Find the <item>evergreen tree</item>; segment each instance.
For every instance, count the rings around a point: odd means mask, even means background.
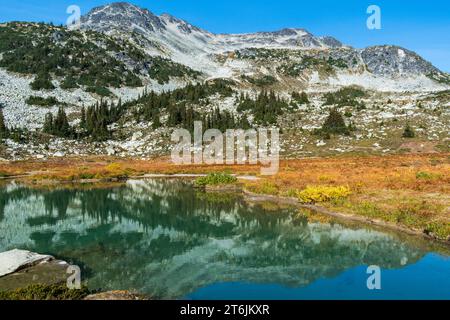
[[[76,81],[76,80],[72,74],[71,74],[67,76],[66,77],[62,82],[61,84],[61,88],[66,89],[70,89],[77,88],[79,87]]]
[[[4,139],[8,138],[9,134],[9,131],[5,124],[5,121],[3,111],[1,107],[0,109],[0,139]]]
[[[307,94],[305,92],[301,92],[300,94],[296,92],[294,92],[290,95],[292,95],[292,99],[296,101],[297,103],[301,104],[305,104],[309,103],[309,100]]]
[[[69,137],[71,133],[71,129],[63,106],[58,109],[57,115],[54,121],[54,134],[59,136],[62,137]]]
[[[52,113],[47,113],[45,117],[44,124],[42,130],[45,133],[53,135],[64,138],[74,138],[74,131],[71,127],[68,121],[67,116],[63,107],[60,107],[55,118]]]
[[[403,133],[403,138],[413,138],[415,137],[415,133],[411,126],[408,124],[410,123],[408,123],[405,128],[404,132]]]
[[[84,106],[83,106],[81,110],[81,114],[80,127],[82,130],[86,130],[86,124],[87,126],[86,119],[86,110]]]
[[[52,84],[50,75],[46,72],[42,72],[38,73],[35,79],[31,84],[31,88],[34,90],[39,90],[43,89],[50,90],[55,89],[54,85]]]
[[[160,119],[160,114],[158,110],[156,108],[152,116],[153,122],[152,127],[154,128],[152,129],[157,129],[161,127],[162,125]]]
[[[337,109],[333,108],[332,110],[331,108],[329,115],[324,123],[322,128],[322,132],[326,134],[349,134],[349,130],[345,123],[344,119],[342,115]]]
[[[43,128],[43,132],[49,134],[53,134],[54,132],[53,116],[51,113],[47,113],[45,116],[45,118]]]
[[[108,128],[109,125],[118,121],[122,116],[126,106],[123,106],[120,98],[117,105],[113,104],[115,103],[108,104],[108,102],[102,100],[98,103],[87,108],[87,111],[82,109],[80,127],[82,131],[85,136],[89,136],[92,140],[97,141],[102,141],[106,140],[110,138],[112,134]]]
[[[267,125],[268,124],[275,124],[279,115],[282,115],[284,109],[288,109],[289,106],[287,102],[277,96],[274,91],[266,92],[268,91],[262,91],[256,98],[256,100],[252,100],[247,95],[237,108],[237,112],[250,111],[253,113],[255,121],[261,124]]]

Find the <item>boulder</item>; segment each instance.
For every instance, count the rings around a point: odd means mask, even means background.
[[[0,253],[0,277],[10,274],[22,269],[44,262],[48,262],[55,259],[51,256],[47,255],[42,255],[28,251],[15,249],[7,252]]]

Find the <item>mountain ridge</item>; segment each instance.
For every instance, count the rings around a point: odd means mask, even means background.
[[[314,50],[328,52],[331,59],[341,59],[339,48],[350,51],[345,55],[352,55],[356,63],[349,67],[344,76],[355,78],[354,83],[361,82],[371,83],[370,77],[379,77],[396,78],[403,77],[418,78],[414,87],[418,88],[423,81],[425,87],[433,87],[433,82],[450,84],[450,76],[440,70],[411,50],[394,45],[376,45],[358,49],[345,45],[337,39],[331,36],[315,36],[304,28],[285,28],[274,31],[263,31],[251,33],[213,33],[193,25],[187,21],[165,13],[159,16],[148,10],[126,2],[117,2],[95,8],[81,18],[83,29],[99,31],[121,38],[131,36],[137,45],[151,55],[160,55],[204,73],[210,78],[230,78],[237,79],[243,74],[265,74],[267,70],[259,66],[249,65],[249,61],[239,61],[228,59],[218,63],[218,57],[242,50],[255,48],[275,50],[298,50],[309,51]],[[310,82],[312,74],[302,74],[303,78],[307,78],[306,83]],[[331,72],[328,76],[340,79],[336,72]],[[279,74],[269,71],[272,76],[279,78]],[[436,84],[436,88],[443,89],[440,85]]]

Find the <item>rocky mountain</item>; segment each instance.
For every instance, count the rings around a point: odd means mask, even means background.
[[[226,129],[276,125],[283,128],[282,154],[290,156],[329,155],[350,152],[383,154],[405,149],[402,136],[406,126],[421,140],[419,149],[449,151],[448,132],[450,120],[450,75],[441,71],[412,51],[396,46],[376,46],[360,49],[353,48],[330,36],[315,36],[306,30],[287,28],[279,31],[244,34],[214,34],[168,14],[157,15],[129,3],[121,2],[95,8],[82,17],[80,30],[40,23],[14,22],[0,24],[0,158],[23,159],[31,156],[40,159],[53,156],[97,154],[143,157],[170,153],[171,144],[169,140],[172,127],[191,127],[193,119],[204,122],[205,126]],[[338,108],[342,115],[340,135],[319,134],[331,108]]]
[[[429,62],[425,60],[415,53],[409,50],[396,46],[372,46],[374,47],[369,47],[361,51],[361,56],[369,71],[378,75],[388,76],[403,75],[424,75],[441,74],[441,72]]]
[[[443,89],[450,84],[450,77],[436,68],[413,52],[396,46],[376,46],[363,49],[354,49],[329,36],[317,37],[306,30],[288,28],[273,32],[261,32],[246,34],[216,34],[200,29],[185,21],[166,14],[158,16],[147,10],[125,2],[120,2],[95,8],[82,18],[82,28],[102,32],[115,37],[131,39],[138,46],[151,55],[160,55],[204,73],[209,77],[222,77],[238,79],[243,74],[249,75],[260,74],[265,75],[269,74],[280,80],[285,77],[274,69],[270,70],[247,59],[236,59],[235,53],[247,49],[263,49],[273,51],[269,55],[270,61],[269,65],[282,69],[287,69],[293,67],[284,63],[286,59],[295,61],[300,66],[305,56],[327,60],[323,65],[331,58],[338,63],[338,69],[334,64],[329,65],[328,72],[321,72],[320,81],[316,81],[318,68],[300,67],[305,71],[289,76],[306,87],[319,83],[325,88],[333,84],[343,85],[356,84],[385,91],[394,90],[436,90]],[[275,56],[279,54],[280,50],[289,51],[277,60]],[[400,77],[404,80],[404,84],[395,84]],[[316,67],[322,63],[315,63]]]
[[[167,14],[156,16],[150,11],[125,2],[120,2],[95,8],[82,18],[81,23],[83,28],[104,32],[110,34],[115,34],[119,32],[130,34],[139,34],[156,41],[166,49],[174,51],[185,49],[186,54],[196,50],[209,53],[229,51],[237,49],[252,47],[275,48],[318,48],[343,47],[340,42],[330,37],[317,38],[304,29],[296,29],[288,28],[273,32],[261,32],[249,34],[215,34],[201,29],[185,21]]]

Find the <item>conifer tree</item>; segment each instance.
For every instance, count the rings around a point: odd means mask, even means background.
[[[82,130],[86,130],[86,110],[84,106],[83,106],[81,110],[81,114],[80,127]]]
[[[153,123],[152,125],[153,129],[157,129],[161,127],[162,125],[160,119],[160,114],[158,109],[154,109],[154,111],[152,117]]]
[[[408,123],[405,128],[403,135],[403,138],[413,138],[415,137],[415,133],[413,129],[412,128],[409,123]]]
[[[47,113],[45,116],[45,118],[43,128],[43,132],[49,134],[53,134],[54,130],[53,123],[53,117],[52,113]]]
[[[294,92],[290,95],[292,95],[292,99],[294,99],[297,103],[301,104],[305,104],[309,103],[309,100],[307,94],[305,92],[301,92],[300,94],[296,92]]]
[[[9,131],[5,124],[5,121],[3,111],[1,107],[0,109],[0,139],[4,139],[8,138],[9,134]]]
[[[322,128],[322,132],[328,134],[349,134],[349,130],[345,123],[344,119],[342,115],[337,109],[333,108],[332,110],[331,108],[329,115],[324,123]]]
[[[52,113],[47,113],[45,117],[44,124],[42,130],[45,133],[65,138],[73,138],[74,134],[74,130],[71,127],[68,121],[67,116],[63,107],[60,107],[55,118]]]
[[[54,121],[54,134],[63,137],[69,137],[69,136],[71,132],[70,126],[68,122],[67,116],[65,112],[64,107],[60,107],[58,110],[57,115]]]

